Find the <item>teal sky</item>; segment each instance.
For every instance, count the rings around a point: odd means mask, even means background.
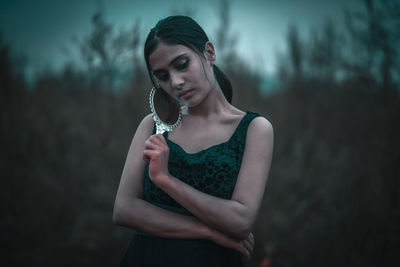
[[[193,16],[204,29],[212,41],[215,34],[218,19],[219,1],[205,0],[201,1],[179,0],[148,0],[144,1],[132,0],[72,0],[1,0],[0,5],[0,29],[5,40],[11,43],[16,52],[22,52],[28,57],[30,66],[34,69],[40,69],[47,66],[59,68],[66,62],[71,60],[71,55],[61,51],[72,50],[76,48],[72,41],[73,37],[81,38],[89,32],[91,27],[90,22],[91,15],[98,9],[100,2],[104,10],[106,20],[118,27],[127,27],[132,26],[137,18],[141,20],[143,39],[151,27],[161,18],[170,15],[173,10],[184,10],[189,9],[193,11]],[[344,8],[360,9],[361,0],[231,0],[232,32],[239,38],[236,46],[238,53],[254,67],[264,72],[270,73],[274,72],[276,53],[285,49],[285,38],[289,24],[297,25],[302,35],[306,37],[310,30],[314,27],[319,27],[327,18],[331,18],[338,26],[342,25],[343,12]]]

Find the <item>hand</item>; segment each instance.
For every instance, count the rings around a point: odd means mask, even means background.
[[[253,252],[254,248],[254,242],[255,244],[254,236],[251,232],[247,238],[247,239],[240,241],[240,242],[245,249],[246,249],[247,253],[247,257],[243,257],[245,261],[246,260],[249,260]]]
[[[143,158],[147,164],[149,162],[149,174],[150,178],[158,187],[161,183],[166,182],[169,176],[168,166],[169,152],[169,148],[162,134],[156,134],[149,137],[145,142],[145,146],[143,154]]]
[[[254,244],[254,236],[251,232],[247,238],[247,239],[240,241],[234,239],[218,231],[214,230],[212,230],[212,235],[211,240],[215,242],[217,244],[221,246],[233,249],[237,251],[242,254],[242,259],[247,262],[250,258],[253,252]]]

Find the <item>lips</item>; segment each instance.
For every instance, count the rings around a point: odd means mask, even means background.
[[[180,98],[184,98],[188,97],[193,90],[194,89],[187,89],[189,90],[184,90],[179,93],[178,96]]]

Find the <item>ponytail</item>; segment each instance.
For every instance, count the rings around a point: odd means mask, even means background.
[[[216,79],[225,97],[229,103],[232,103],[233,90],[230,82],[226,75],[214,64],[213,67],[213,71]]]

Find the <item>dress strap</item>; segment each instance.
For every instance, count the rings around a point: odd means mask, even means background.
[[[237,128],[229,141],[231,141],[235,140],[237,142],[232,142],[230,143],[237,144],[242,144],[242,146],[245,142],[247,134],[247,130],[249,125],[253,119],[260,116],[258,113],[247,111],[246,114],[240,122]]]

